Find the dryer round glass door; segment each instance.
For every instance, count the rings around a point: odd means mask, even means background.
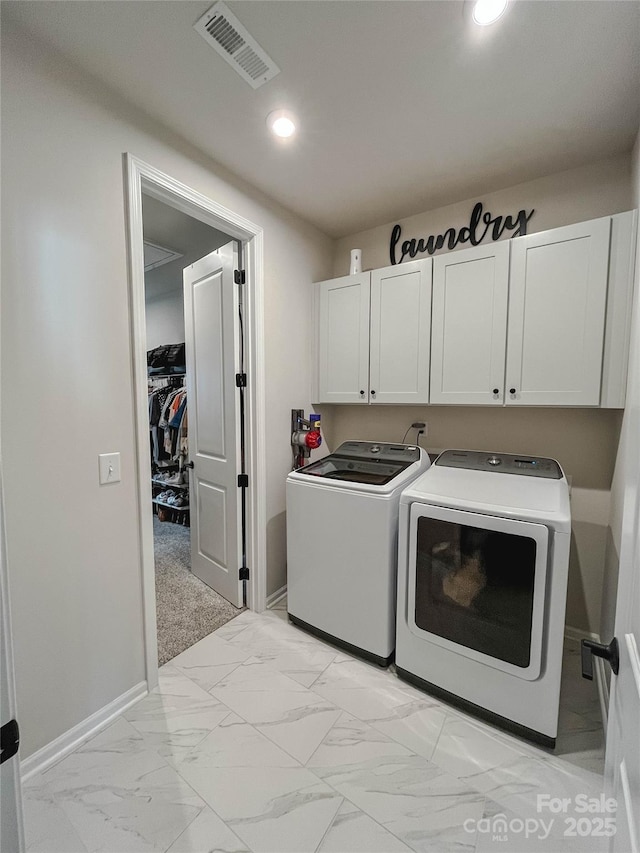
[[[416,503],[411,506],[407,620],[410,630],[422,639],[526,680],[534,680],[540,675],[544,611],[544,597],[548,556],[548,529],[543,525]]]

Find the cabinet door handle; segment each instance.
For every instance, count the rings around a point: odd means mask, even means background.
[[[375,396],[376,392],[374,390],[370,390],[372,391],[370,392],[372,396]]]
[[[494,388],[492,392],[494,395],[498,395],[499,393],[499,388]]]
[[[516,388],[511,388],[510,387],[509,392],[511,395],[515,395],[516,393]]]
[[[365,391],[364,390],[360,390],[360,392],[359,392],[361,396],[364,396],[365,395]]]

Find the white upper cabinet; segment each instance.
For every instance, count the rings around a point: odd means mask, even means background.
[[[434,260],[431,361],[431,395],[431,403],[502,405],[504,398],[504,386],[507,310],[509,278],[509,241],[485,245],[437,256]]]
[[[318,402],[335,403],[368,403],[370,276],[369,272],[358,275],[348,276],[320,283],[318,287],[319,297],[318,355],[319,359]]]
[[[599,219],[458,251],[319,283],[315,290],[317,375],[314,398],[317,403],[498,405],[624,407],[628,357],[637,221],[636,210]]]
[[[425,259],[373,271],[318,283],[318,403],[428,403],[431,300],[431,259]]]
[[[429,400],[429,367],[431,304],[431,258],[371,271],[370,358],[369,398],[371,403],[427,404]]]
[[[599,406],[600,398],[607,290],[611,217],[512,239],[507,348],[506,391],[505,397],[507,405],[540,405]]]

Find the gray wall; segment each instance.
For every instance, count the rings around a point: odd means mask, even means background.
[[[402,226],[402,239],[440,234],[449,226],[458,227],[468,224],[471,211],[476,201],[482,201],[485,209],[495,214],[514,215],[521,209],[536,210],[529,223],[528,234],[632,209],[631,174],[631,160],[628,153],[586,166],[561,172],[458,202],[426,211],[397,221]],[[333,276],[348,275],[350,248],[361,248],[363,270],[383,267],[389,264],[389,240],[394,222],[340,238],[336,243]],[[511,233],[505,232],[501,239],[509,239]],[[448,251],[446,247],[438,253]]]

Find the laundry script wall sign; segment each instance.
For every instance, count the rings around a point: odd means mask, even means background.
[[[484,211],[482,202],[478,202],[473,208],[468,225],[457,230],[451,226],[441,234],[429,236],[425,238],[413,238],[402,240],[402,229],[398,223],[392,229],[390,243],[390,258],[392,266],[409,258],[414,259],[418,254],[427,253],[431,255],[445,246],[450,250],[466,243],[475,246],[479,244],[490,234],[491,240],[496,241],[507,231],[511,232],[511,238],[527,234],[527,225],[536,210],[532,209],[528,212],[523,208],[514,216],[494,216],[488,211]]]

